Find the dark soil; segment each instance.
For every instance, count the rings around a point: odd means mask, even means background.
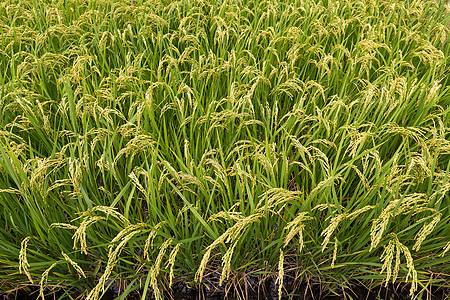
[[[412,298],[409,295],[409,286],[405,284],[389,285],[387,288],[383,286],[370,291],[362,286],[355,284],[351,288],[341,289],[336,289],[335,293],[328,292],[321,289],[321,285],[310,282],[309,284],[303,283],[298,286],[294,289],[288,286],[283,292],[282,300],[286,300],[290,299],[297,300],[341,300],[356,299],[379,300],[408,300]],[[220,290],[214,292],[206,287],[202,289],[189,288],[185,283],[180,282],[175,284],[171,292],[164,295],[164,299],[177,300],[224,300],[222,299],[274,300],[278,299],[278,290],[274,283],[271,279],[265,283],[264,287],[244,290],[226,294]],[[0,296],[0,300],[37,300],[39,295],[39,286],[29,286]],[[450,289],[440,289],[436,288],[431,290],[427,298],[426,294],[423,299],[438,300],[450,300]],[[45,300],[70,299],[60,290],[55,291],[45,290]],[[102,299],[105,300],[112,300],[121,295],[120,289],[115,288],[109,288],[106,292]],[[142,291],[138,290],[133,292],[126,297],[127,300],[140,300]],[[83,299],[83,296],[71,295],[71,299]],[[154,300],[153,294],[150,292],[147,297],[148,300]]]

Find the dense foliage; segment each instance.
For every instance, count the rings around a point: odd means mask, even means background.
[[[450,45],[449,40],[450,6],[446,1],[426,0],[196,0],[162,1],[5,0],[0,2],[0,280],[3,292],[24,285],[75,287],[92,300],[101,296],[106,285],[119,281],[127,292],[140,287],[158,297],[176,281],[236,287],[245,283],[247,276],[275,277],[282,295],[284,275],[294,274],[297,281],[306,282],[317,276],[329,289],[347,286],[352,279],[372,288],[388,282],[410,282],[410,294],[425,295],[432,286],[450,287]],[[212,282],[211,272],[219,272],[218,282]]]

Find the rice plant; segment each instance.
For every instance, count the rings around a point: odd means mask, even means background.
[[[162,299],[173,283],[182,281],[202,288],[211,272],[221,273],[219,286],[244,286],[246,273],[255,272],[261,280],[270,276],[276,279],[279,298],[286,294],[283,277],[288,271],[297,274],[295,281],[306,282],[318,276],[330,292],[355,280],[372,289],[390,282],[408,282],[411,297],[421,297],[430,293],[430,286],[450,288],[450,3],[443,0],[181,0],[129,1],[83,0],[5,0],[0,3],[0,260],[1,292],[38,284],[43,298],[45,288],[65,288],[67,293],[79,293],[89,299],[100,299],[110,284],[117,283],[125,295],[136,289]]]

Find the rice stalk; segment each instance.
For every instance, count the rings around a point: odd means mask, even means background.
[[[441,255],[441,257],[444,257],[449,250],[450,252],[450,242],[446,242],[448,243],[443,247],[443,251]]]
[[[414,250],[419,251],[422,244],[425,240],[429,234],[431,234],[434,229],[439,221],[441,220],[442,214],[438,213],[432,220],[431,222],[427,224],[426,222],[417,235],[416,240],[416,242],[412,248],[412,250]]]
[[[382,238],[383,234],[387,227],[390,219],[399,215],[413,211],[414,214],[427,210],[425,206],[429,203],[425,198],[424,194],[415,193],[404,197],[402,200],[402,198],[391,201],[383,210],[377,219],[373,220],[371,231],[371,246],[369,250],[370,252],[378,245]]]
[[[40,285],[39,294],[38,298],[39,297],[44,300],[45,299],[44,294],[44,286],[47,282],[48,277],[49,273],[58,263],[59,262],[54,262],[53,264],[42,273],[40,282],[39,287]]]
[[[331,268],[334,268],[336,259],[337,258],[338,242],[337,238],[335,236],[334,241],[335,239],[334,243],[334,247],[332,259],[331,266]]]
[[[30,265],[29,264],[27,258],[27,249],[28,243],[32,238],[33,237],[29,236],[25,238],[24,238],[21,243],[21,247],[19,255],[19,273],[24,273],[32,284],[34,284],[30,273],[28,269]]]
[[[108,259],[105,270],[103,274],[100,278],[96,286],[91,290],[87,296],[86,300],[91,300],[91,299],[95,300],[99,299],[100,293],[104,292],[105,285],[107,280],[110,276],[112,272],[113,268],[114,268],[118,261],[118,257],[126,245],[133,236],[141,232],[141,230],[137,230],[131,232],[122,239],[122,240],[116,247],[108,256]]]
[[[154,293],[155,299],[159,299],[158,300],[162,299],[162,295],[158,287],[157,277],[159,276],[161,262],[166,250],[173,240],[172,239],[168,239],[164,241],[164,242],[160,247],[160,249],[157,257],[153,266],[151,267],[150,272],[150,285],[152,286]]]
[[[172,285],[174,276],[174,269],[173,271],[175,260],[181,245],[183,244],[181,243],[177,243],[170,253],[169,258],[167,263],[168,263],[170,271],[169,272],[169,289]]]
[[[149,250],[150,248],[153,249],[153,242],[157,235],[157,230],[161,228],[164,224],[165,226],[165,222],[161,222],[157,224],[156,224],[150,232],[145,242],[144,249],[144,258],[147,258],[145,259],[150,260],[150,254]]]
[[[89,227],[97,222],[102,220],[106,220],[106,218],[105,217],[97,216],[89,216],[91,217],[86,217],[80,224],[77,228],[72,238],[73,238],[73,249],[78,249],[77,247],[78,241],[80,244],[80,251],[86,255],[88,254],[87,252],[86,231]]]
[[[280,299],[282,298],[282,294],[284,273],[284,254],[282,249],[280,249],[280,252],[278,266],[278,276],[276,281],[275,284],[278,284],[278,299]]]
[[[303,232],[306,226],[304,222],[313,219],[312,217],[308,216],[308,212],[302,212],[294,219],[286,225],[284,229],[289,232],[288,233],[285,238],[284,247],[286,247],[293,238],[298,234],[299,238],[299,248],[300,252],[304,247]]]
[[[409,250],[405,245],[400,242],[395,234],[390,234],[391,238],[388,245],[384,247],[384,250],[381,256],[381,260],[384,261],[381,272],[382,273],[386,270],[387,275],[385,281],[387,285],[392,275],[392,282],[396,281],[398,275],[400,263],[400,254],[403,253],[406,259],[406,264],[408,268],[408,273],[406,277],[406,281],[408,281],[409,276],[412,276],[412,280],[410,292],[411,297],[413,297],[415,292],[417,289],[417,272],[414,267],[413,259]],[[394,268],[392,271],[392,264],[394,253],[395,251],[396,259]]]
[[[63,251],[62,254],[65,260],[70,263],[75,270],[76,270],[79,277],[82,278],[80,277],[86,278],[86,276],[84,272],[78,264],[74,261],[66,254]]]

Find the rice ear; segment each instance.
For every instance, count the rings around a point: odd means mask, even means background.
[[[283,281],[284,275],[284,254],[282,249],[278,250],[280,251],[278,266],[278,276],[276,282],[277,285],[278,283],[278,299],[281,300],[282,296],[282,290],[284,286],[284,279]]]
[[[44,294],[44,286],[46,283],[48,278],[49,272],[59,263],[57,262],[59,261],[55,262],[48,268],[42,273],[40,282],[39,287],[40,285],[39,293],[39,297],[43,300],[45,299]]]
[[[23,274],[24,273],[28,278],[31,283],[34,284],[34,282],[28,269],[29,265],[27,258],[27,249],[28,243],[32,238],[33,237],[29,236],[25,238],[24,238],[21,243],[21,248],[19,256],[19,273]]]

